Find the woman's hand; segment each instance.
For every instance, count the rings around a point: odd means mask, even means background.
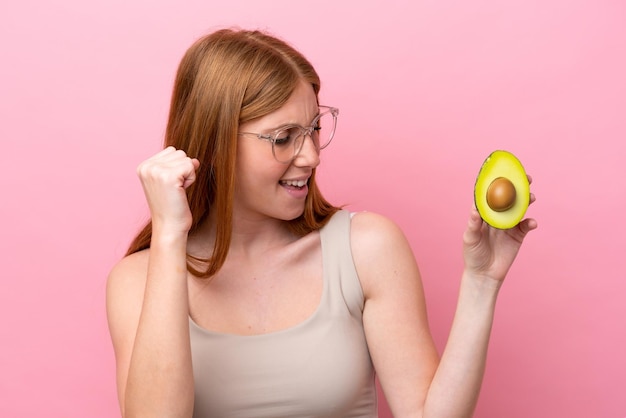
[[[188,157],[184,151],[177,150],[173,147],[168,147],[138,165],[137,171],[149,206],[151,214],[153,229],[165,230],[176,233],[188,233],[192,223],[192,217],[185,191],[196,179],[196,171],[200,164],[197,159]]]
[[[477,210],[474,208],[471,213],[467,228],[463,236],[465,268],[466,272],[474,277],[489,278],[499,282],[503,281],[517,254],[525,237],[529,232],[537,227],[537,223],[533,218],[525,219],[512,229],[502,230],[491,227],[482,220]],[[530,203],[534,202],[535,197],[531,192]],[[529,177],[529,183],[533,180]]]

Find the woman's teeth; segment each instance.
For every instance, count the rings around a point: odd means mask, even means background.
[[[289,180],[285,180],[287,181],[281,181],[281,184],[297,187],[302,187],[307,184],[307,181],[305,180],[299,180],[295,181]]]

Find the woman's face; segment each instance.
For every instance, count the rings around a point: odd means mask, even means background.
[[[306,137],[301,150],[294,160],[287,164],[278,162],[272,152],[272,143],[258,138],[253,135],[244,135],[239,137],[236,166],[234,209],[235,215],[250,218],[269,217],[284,220],[293,220],[303,213],[305,199],[308,193],[308,181],[314,169],[320,162],[318,153],[310,137]],[[313,87],[302,80],[287,102],[279,109],[265,116],[241,125],[238,131],[265,134],[272,132],[285,125],[294,124],[308,127],[319,111]]]

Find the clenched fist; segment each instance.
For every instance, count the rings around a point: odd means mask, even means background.
[[[188,233],[192,223],[192,217],[185,191],[196,179],[196,171],[201,163],[195,158],[191,158],[183,151],[170,146],[141,163],[136,170],[140,179],[151,214],[153,230],[170,233]]]

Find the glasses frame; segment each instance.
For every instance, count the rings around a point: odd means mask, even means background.
[[[272,153],[276,161],[285,164],[289,164],[298,156],[301,151],[307,135],[312,138],[313,132],[320,129],[316,126],[319,120],[325,115],[330,114],[333,116],[333,123],[328,142],[322,146],[320,146],[313,140],[317,153],[318,153],[329,145],[334,137],[337,123],[337,117],[339,113],[339,109],[334,107],[319,105],[320,112],[313,120],[310,126],[306,127],[296,124],[290,124],[282,126],[268,133],[263,134],[250,132],[240,132],[237,134],[242,136],[247,135],[255,136],[259,139],[272,143]],[[300,128],[301,134],[296,138],[303,137],[299,144],[294,144],[294,152],[292,157],[287,161],[279,160],[277,156],[276,156],[275,145],[278,138],[278,134],[286,130],[295,128]]]

